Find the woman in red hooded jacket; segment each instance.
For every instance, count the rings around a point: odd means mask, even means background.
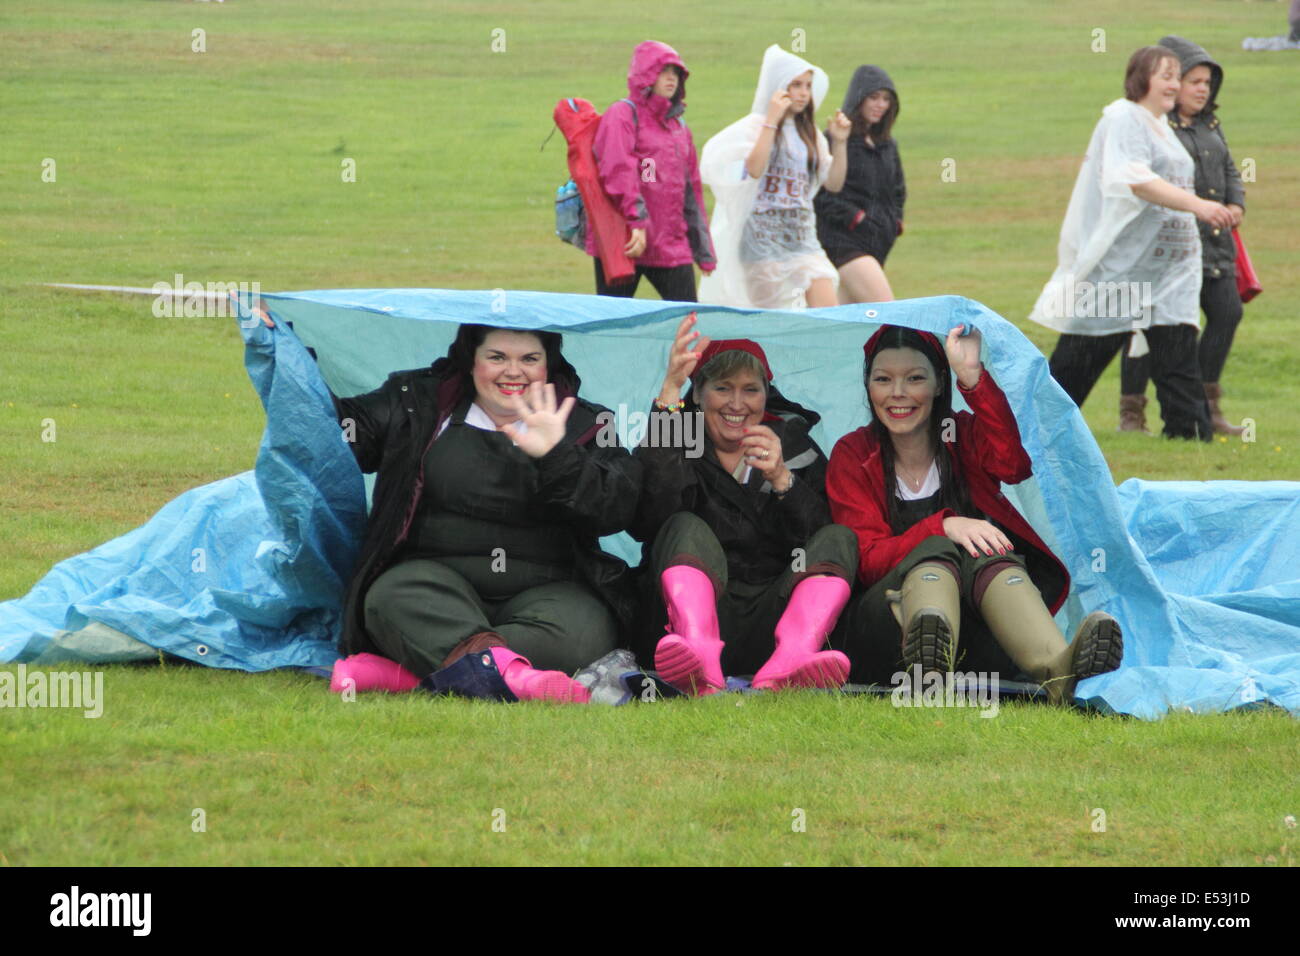
[[[689,74],[679,55],[666,44],[648,40],[635,48],[628,72],[629,97],[612,104],[601,118],[593,145],[602,186],[624,217],[630,236],[624,251],[637,265],[631,282],[608,286],[592,233],[588,233],[586,249],[594,257],[597,294],[632,298],[644,274],[664,300],[697,302],[693,262],[707,273],[717,264],[706,215],[695,147],[689,130],[681,116],[685,109],[685,81]]]
[[[1016,484],[1031,476],[1032,465],[1020,442],[1017,424],[1005,397],[980,361],[980,334],[953,328],[942,346],[935,335],[895,326],[882,326],[865,344],[864,382],[874,420],[837,442],[830,459],[826,485],[834,521],[855,530],[859,545],[859,579],[869,590],[849,606],[840,640],[852,663],[851,681],[887,683],[898,670],[949,671],[960,661],[964,671],[1022,673],[1046,685],[1052,700],[1070,701],[1076,681],[1118,668],[1123,653],[1119,622],[1101,611],[1086,616],[1069,647],[1052,619],[1068,594],[1069,573],[1001,492],[1001,483]],[[952,412],[953,376],[971,412]]]

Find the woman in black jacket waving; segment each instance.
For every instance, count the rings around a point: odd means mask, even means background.
[[[902,233],[906,189],[901,163],[892,130],[899,111],[898,96],[893,83],[883,69],[866,64],[855,71],[843,101],[842,112],[853,122],[847,148],[847,171],[844,186],[837,194],[822,189],[814,200],[819,242],[840,274],[840,300],[845,303],[892,301],[894,297],[882,267],[897,237]]]
[[[625,449],[597,441],[603,409],[577,397],[579,377],[560,352],[560,334],[462,325],[446,357],[425,368],[393,373],[379,390],[335,401],[338,419],[363,471],[378,473],[367,533],[347,594],[341,648],[349,657],[336,664],[332,688],[408,690],[420,682],[427,690],[506,699],[588,700],[587,690],[566,675],[611,651],[633,612],[631,593],[623,591],[626,564],[600,550],[598,537],[623,530],[631,522],[641,486],[641,464]]]
[[[643,658],[651,656],[662,678],[685,693],[710,694],[725,687],[725,675],[754,674],[753,687],[840,687],[848,673],[847,657],[825,648],[856,573],[856,538],[848,529],[832,525],[825,490],[826,457],[807,433],[820,416],[784,398],[775,388],[764,351],[753,341],[700,339],[694,313],[679,325],[660,394],[651,415],[652,432],[634,453],[645,466],[643,495],[631,533],[645,544],[643,563],[647,632],[638,650]],[[688,379],[692,386],[684,400],[679,396]]]

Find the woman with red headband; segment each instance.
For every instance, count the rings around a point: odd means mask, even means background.
[[[839,687],[848,674],[848,659],[841,652],[826,649],[828,636],[849,596],[856,563],[856,543],[850,531],[832,524],[825,492],[826,457],[808,433],[821,417],[785,398],[772,384],[772,373],[763,350],[749,339],[711,341],[694,329],[694,313],[679,324],[661,391],[653,406],[651,436],[634,453],[645,464],[643,494],[631,534],[644,543],[646,630],[637,649],[668,683],[688,694],[711,694],[725,687],[725,675],[754,674],[754,688]],[[689,379],[691,387],[684,400],[680,392]]]
[[[853,681],[887,683],[898,670],[951,671],[959,660],[964,671],[1023,673],[1044,684],[1053,701],[1070,702],[1076,681],[1118,668],[1123,653],[1119,622],[1101,611],[1087,615],[1068,648],[1052,617],[1069,592],[1069,573],[1001,492],[1000,483],[1017,484],[1031,476],[1032,466],[1006,398],[981,363],[979,331],[953,328],[942,345],[934,334],[884,325],[865,344],[864,381],[873,418],[870,424],[841,438],[832,453],[826,482],[833,518],[856,531],[859,551],[858,575],[868,591],[854,602],[841,631]],[[952,412],[953,375],[970,412]]]

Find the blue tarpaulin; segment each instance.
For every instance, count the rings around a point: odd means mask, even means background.
[[[443,354],[461,322],[566,332],[564,351],[583,377],[583,395],[618,412],[626,440],[636,441],[639,415],[658,391],[669,342],[681,317],[695,307],[703,333],[715,338],[752,337],[764,345],[783,393],[825,416],[813,435],[824,448],[866,421],[861,345],[885,321],[943,334],[958,323],[971,322],[983,333],[985,363],[1008,396],[1036,474],[1006,493],[1073,573],[1072,595],[1057,619],[1067,634],[1089,610],[1108,610],[1123,623],[1127,646],[1122,670],[1080,683],[1079,698],[1102,709],[1153,719],[1171,708],[1208,712],[1267,702],[1300,711],[1300,482],[1126,482],[1117,489],[1082,416],[1049,375],[1046,360],[1015,326],[973,301],[953,296],[808,311],[752,312],[651,301],[511,291],[351,290],[266,295],[279,324],[271,330],[242,312],[248,373],[267,410],[267,426],[254,471],[186,492],[134,532],[59,564],[23,598],[0,604],[0,660],[100,659],[151,647],[214,666],[251,670],[332,663],[343,589],[364,525],[366,487],[334,418],[325,385],[342,396],[373,389],[393,370],[422,365]],[[638,552],[620,535],[605,545],[629,560]]]

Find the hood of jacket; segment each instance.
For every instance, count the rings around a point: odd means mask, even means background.
[[[765,51],[751,110],[751,114],[765,115],[769,104],[776,90],[788,87],[791,82],[805,72],[813,71],[812,93],[812,103],[814,111],[819,107],[829,89],[829,80],[825,71],[794,54],[783,50],[775,43]]]
[[[888,89],[893,95],[893,103],[890,110],[896,118],[900,108],[897,90],[888,74],[878,66],[864,64],[856,69],[851,79],[843,100],[841,108],[845,115],[851,118],[856,114],[864,100],[872,93],[881,89]]]
[[[685,86],[689,72],[681,58],[672,47],[657,41],[645,41],[635,48],[628,68],[627,81],[629,97],[638,107],[662,118],[670,119],[681,115],[685,108]],[[678,86],[671,100],[653,95],[653,87],[660,73],[667,66],[676,66],[681,72]]]
[[[1190,40],[1173,35],[1168,35],[1160,39],[1160,44],[1174,52],[1180,59],[1180,76],[1185,76],[1190,70],[1199,65],[1207,65],[1211,71],[1210,94],[1199,115],[1209,116],[1217,110],[1217,96],[1223,80],[1223,71],[1220,65],[1212,59],[1205,49]],[[1177,106],[1172,113],[1177,114]]]

